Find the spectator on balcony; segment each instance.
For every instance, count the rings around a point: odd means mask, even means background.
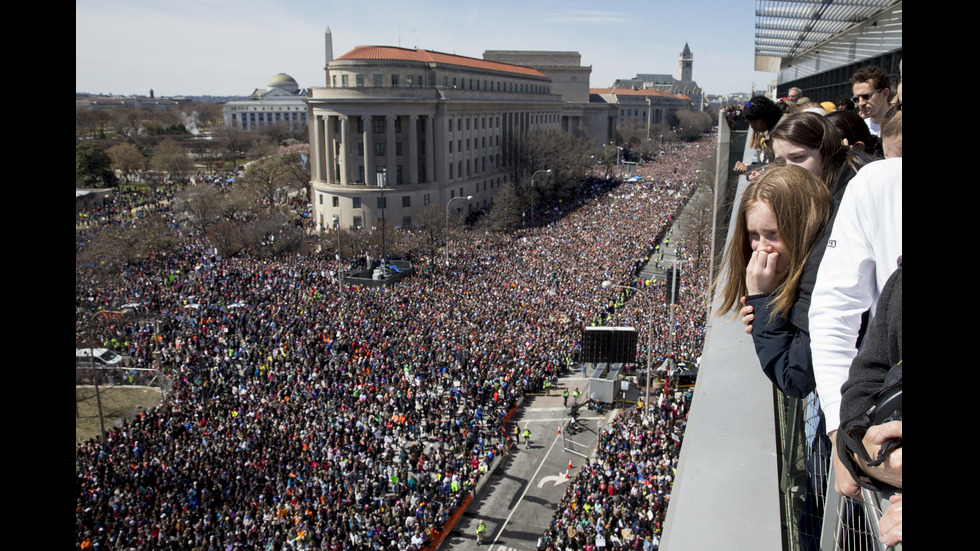
[[[803,398],[813,391],[815,384],[811,367],[808,335],[804,328],[794,327],[790,315],[797,301],[799,283],[814,243],[820,234],[830,215],[830,193],[820,181],[804,168],[789,165],[771,168],[745,190],[741,199],[733,240],[726,253],[724,284],[720,312],[732,311],[740,302],[750,331],[765,374],[783,393],[796,398]]]
[[[821,262],[814,288],[809,317],[812,356],[817,388],[830,437],[834,439],[840,423],[841,389],[858,349],[857,337],[860,333],[866,313],[873,318],[880,293],[902,254],[902,164],[901,157],[873,162],[861,169],[849,185],[842,199],[825,254],[825,260]],[[857,484],[847,476],[837,476],[837,490],[844,495],[857,495]],[[834,472],[845,473],[843,465],[837,464]]]
[[[884,156],[880,139],[872,134],[862,118],[853,111],[836,111],[828,114],[826,118],[840,133],[845,145],[858,152],[863,153],[875,158],[880,158]]]
[[[851,77],[853,96],[851,100],[856,106],[859,114],[866,122],[873,135],[880,136],[880,125],[884,122],[884,118],[891,106],[890,101],[891,97],[890,80],[887,72],[879,66],[868,65],[855,72]]]
[[[771,100],[763,96],[755,96],[748,102],[743,114],[753,131],[751,147],[760,151],[758,161],[746,166],[742,161],[737,161],[733,170],[738,174],[747,174],[750,180],[754,177],[750,173],[754,170],[772,161],[773,157],[771,145],[768,138],[768,134],[776,125],[783,116],[783,111]]]
[[[871,324],[863,347],[852,363],[847,380],[842,387],[841,410],[842,425],[837,434],[837,450],[841,461],[857,484],[879,491],[898,491],[889,497],[890,502],[879,522],[880,539],[884,545],[894,545],[902,541],[902,422],[901,417],[875,425],[866,413],[873,405],[888,417],[896,417],[893,412],[894,408],[879,404],[879,395],[892,394],[884,390],[901,384],[902,340],[902,263],[891,276],[882,291],[876,316]]]

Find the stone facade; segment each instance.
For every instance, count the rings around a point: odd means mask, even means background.
[[[305,102],[308,91],[300,89],[294,78],[281,72],[271,78],[266,88],[255,89],[248,99],[227,102],[223,108],[224,125],[239,127],[247,131],[254,131],[264,126],[282,122],[292,131],[302,130],[307,124],[307,110]]]
[[[560,128],[561,97],[552,92],[552,81],[543,72],[527,67],[425,50],[363,45],[327,63],[325,88],[313,88],[307,101],[310,124],[312,200],[317,227],[377,227],[383,215],[391,226],[417,225],[422,210],[438,207],[444,213],[452,198],[473,197],[451,203],[455,212],[487,208],[507,180],[522,132]]]

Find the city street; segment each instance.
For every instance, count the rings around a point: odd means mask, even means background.
[[[605,411],[601,417],[583,407],[578,420],[586,429],[576,434],[559,434],[559,430],[567,421],[568,408],[563,407],[562,390],[567,387],[571,394],[577,386],[583,393],[579,400],[586,400],[586,379],[577,376],[563,378],[557,388],[552,389],[551,396],[541,395],[529,397],[512,421],[507,431],[513,436],[514,424],[529,428],[532,434],[530,449],[526,449],[524,440],[518,445],[512,443],[510,451],[442,547],[458,551],[490,548],[496,551],[536,549],[537,541],[550,522],[555,510],[571,480],[595,449],[598,432],[615,415],[615,411]],[[487,523],[488,535],[482,548],[476,545],[476,529],[481,519]],[[570,395],[569,406],[574,402]]]

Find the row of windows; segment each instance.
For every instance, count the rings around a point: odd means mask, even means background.
[[[506,177],[502,178],[498,176],[496,179],[496,186],[493,178],[479,182],[474,183],[474,195],[481,193],[481,183],[482,185],[482,191],[485,192],[489,189],[499,188]],[[459,196],[461,197],[465,196],[463,187],[459,187]],[[457,196],[455,190],[451,190],[450,200]]]
[[[463,139],[456,140],[456,151],[461,153],[463,150],[463,145],[465,142],[465,150],[470,151],[471,138],[467,138],[464,143]],[[477,138],[472,138],[473,148],[481,147],[486,150],[487,146],[487,137],[483,136],[479,142]],[[490,145],[499,147],[500,143],[500,135],[490,137]],[[448,153],[452,154],[454,151],[453,140],[448,140]],[[481,143],[483,145],[477,145]]]
[[[450,133],[454,132],[454,120],[455,122],[455,131],[462,131],[464,124],[467,131],[471,130],[471,120],[472,122],[472,130],[487,129],[487,119],[489,118],[490,124],[490,128],[500,128],[500,117],[473,116],[471,117],[448,118],[448,130]],[[554,123],[558,122],[559,113],[530,113],[529,124],[537,124]]]
[[[352,227],[356,229],[363,229],[363,220],[361,216],[353,216]],[[402,226],[407,228],[412,226],[412,220],[410,216],[404,216],[402,220]],[[324,215],[320,213],[319,222],[321,231],[326,229]],[[334,216],[330,227],[337,228],[339,225],[339,218]]]
[[[492,154],[488,157],[483,155],[482,159],[467,159],[465,162],[465,177],[471,177],[471,171],[478,174],[488,172],[494,170],[494,158]],[[457,177],[463,178],[463,161],[458,161],[455,165],[451,161],[448,165],[449,173],[449,179],[451,180]],[[454,166],[458,167],[454,173]],[[481,161],[478,166],[477,161]]]
[[[550,94],[550,88],[549,84],[514,81],[505,81],[442,75],[442,88],[538,94]],[[371,75],[373,87],[383,87],[387,85],[391,87],[421,87],[425,85],[423,76],[419,74],[412,75],[388,74],[387,83],[384,74],[375,73]],[[351,87],[350,74],[334,74],[331,79],[332,87],[339,87],[346,88]],[[366,87],[366,74],[354,74],[354,87]],[[434,73],[430,73],[429,87],[436,87]]]
[[[250,123],[279,122],[298,121],[305,124],[307,119],[306,112],[298,113],[283,113],[277,112],[273,113],[253,112],[241,113],[241,121]],[[238,113],[231,113],[231,119],[234,123],[239,120]]]
[[[378,210],[387,208],[387,197],[376,197]],[[411,196],[401,196],[401,206],[404,208],[411,208]],[[352,197],[352,208],[362,208],[362,201],[360,197]],[[332,196],[331,199],[332,207],[340,207],[340,196]],[[319,204],[323,206],[325,194],[319,194]],[[429,199],[429,194],[425,194],[424,199],[425,204],[428,205]]]
[[[264,106],[228,106],[226,109],[230,111],[264,111],[268,110],[271,111],[275,110],[282,111],[307,111],[305,106],[280,107]]]

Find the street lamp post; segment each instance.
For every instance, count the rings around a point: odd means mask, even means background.
[[[461,196],[450,199],[447,203],[446,214],[446,265],[448,269],[449,263],[449,248],[450,244],[449,235],[449,218],[450,206],[453,201],[460,199],[464,199],[468,201],[472,199],[472,196]]]
[[[533,173],[531,179],[531,206],[532,224],[533,227],[534,223],[534,189],[535,191],[534,183],[534,179],[538,174],[542,173],[551,174],[553,169],[547,169],[545,170],[539,170]]]
[[[343,288],[341,272],[341,219],[340,217],[342,213],[338,213],[336,225],[337,239],[336,269],[338,284],[338,288],[340,296],[343,297]]]
[[[650,394],[650,387],[652,375],[652,346],[653,324],[654,322],[653,317],[652,304],[650,313],[649,311],[648,330],[647,373],[645,383],[646,387],[644,405],[644,415],[649,416]],[[613,287],[633,290],[639,293],[640,289],[634,287],[615,284],[608,280],[604,280],[601,285],[604,290]]]
[[[385,217],[386,205],[385,194],[386,188],[387,172],[387,168],[382,168],[377,174],[377,184],[381,191],[382,217],[382,240],[383,238],[381,259],[382,261],[382,271],[381,273],[383,278],[387,278],[386,255],[386,221]]]
[[[667,353],[672,362],[672,367],[676,367],[676,361],[673,355],[674,316],[674,312],[675,308],[677,291],[677,276],[678,264],[683,264],[683,260],[675,260],[672,268],[673,272],[671,294],[671,302],[669,320],[669,333]]]

